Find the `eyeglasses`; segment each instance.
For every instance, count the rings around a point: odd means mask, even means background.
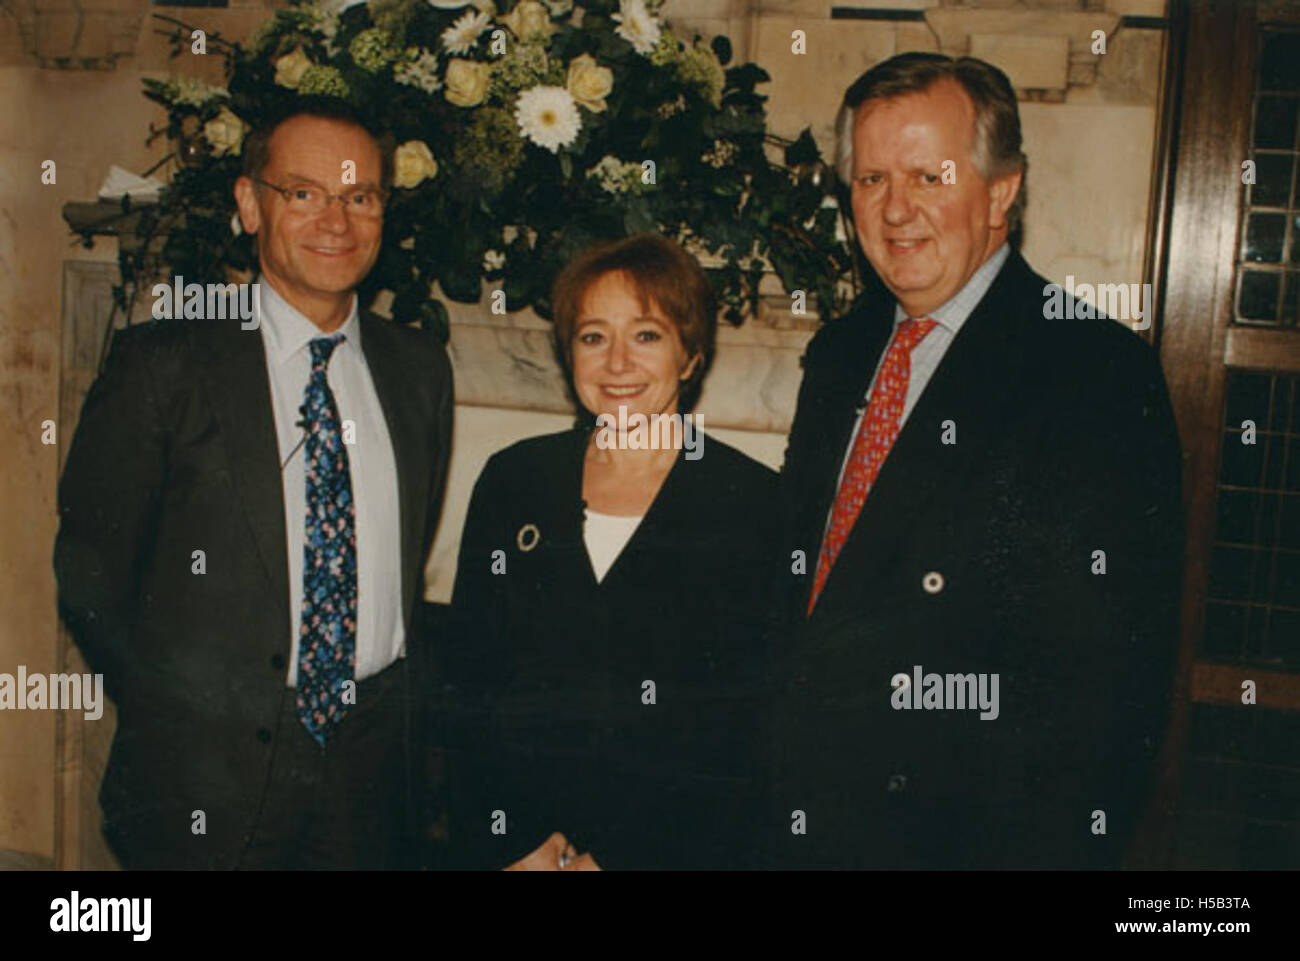
[[[308,182],[297,183],[287,186],[281,186],[253,177],[255,183],[277,191],[285,200],[291,212],[306,215],[317,215],[325,211],[331,201],[337,199],[345,211],[354,216],[365,218],[377,218],[382,215],[387,192],[375,188],[361,187],[334,194],[320,185]]]

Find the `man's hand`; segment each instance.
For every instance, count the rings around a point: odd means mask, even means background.
[[[555,871],[562,870],[560,862],[561,856],[567,853],[575,853],[567,840],[560,832],[553,832],[544,843],[532,852],[503,869],[509,871]]]
[[[602,870],[590,853],[585,853],[580,856],[574,858],[562,869],[566,871],[600,871]]]

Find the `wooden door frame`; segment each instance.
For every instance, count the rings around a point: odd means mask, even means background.
[[[1157,341],[1182,442],[1186,541],[1179,660],[1169,732],[1162,750],[1157,795],[1163,814],[1152,826],[1155,836],[1137,866],[1168,867],[1173,851],[1173,816],[1193,703],[1241,704],[1242,667],[1196,662],[1203,638],[1215,517],[1224,394],[1228,366],[1272,370],[1280,364],[1300,369],[1300,335],[1287,331],[1233,327],[1236,264],[1243,204],[1242,163],[1248,156],[1259,24],[1266,21],[1300,22],[1300,9],[1293,5],[1232,0],[1169,0],[1169,50],[1165,89],[1170,101],[1163,117],[1157,164],[1157,209],[1150,247]],[[1260,706],[1295,710],[1300,703],[1300,676],[1251,668],[1248,675],[1258,683]]]

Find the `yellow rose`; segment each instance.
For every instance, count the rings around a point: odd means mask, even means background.
[[[290,89],[297,89],[305,72],[314,65],[299,46],[290,53],[282,56],[275,61],[276,72],[274,80],[278,84]]]
[[[523,0],[508,14],[499,18],[519,40],[525,41],[537,38],[545,39],[555,32],[555,27],[546,8],[537,0]]]
[[[566,86],[576,102],[594,112],[603,112],[606,108],[605,99],[613,88],[613,73],[611,69],[599,66],[594,58],[588,54],[582,54],[571,61],[568,68]]]
[[[213,156],[222,156],[228,154],[236,155],[240,153],[246,128],[245,124],[234,114],[227,107],[223,106],[216,117],[204,124],[203,136],[212,149]]]
[[[393,186],[404,188],[413,188],[424,180],[435,176],[439,168],[428,146],[423,141],[413,140],[402,144],[395,150]]]
[[[488,65],[480,62],[462,59],[452,59],[448,64],[445,75],[445,96],[448,102],[458,106],[471,107],[478,105],[485,99],[488,88],[490,71]]]

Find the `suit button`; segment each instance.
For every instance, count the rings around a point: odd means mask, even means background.
[[[906,788],[907,779],[905,775],[895,774],[889,777],[887,787],[887,791],[894,793],[903,792]]]
[[[271,731],[265,728],[257,728],[256,736],[260,743],[266,744],[270,743],[272,739],[272,735]]]
[[[923,590],[930,594],[936,594],[942,591],[945,583],[942,574],[936,571],[931,571],[923,576],[922,583]]]
[[[270,659],[270,663],[273,668],[277,670],[283,670],[286,665],[286,658],[281,654],[276,652]]]

